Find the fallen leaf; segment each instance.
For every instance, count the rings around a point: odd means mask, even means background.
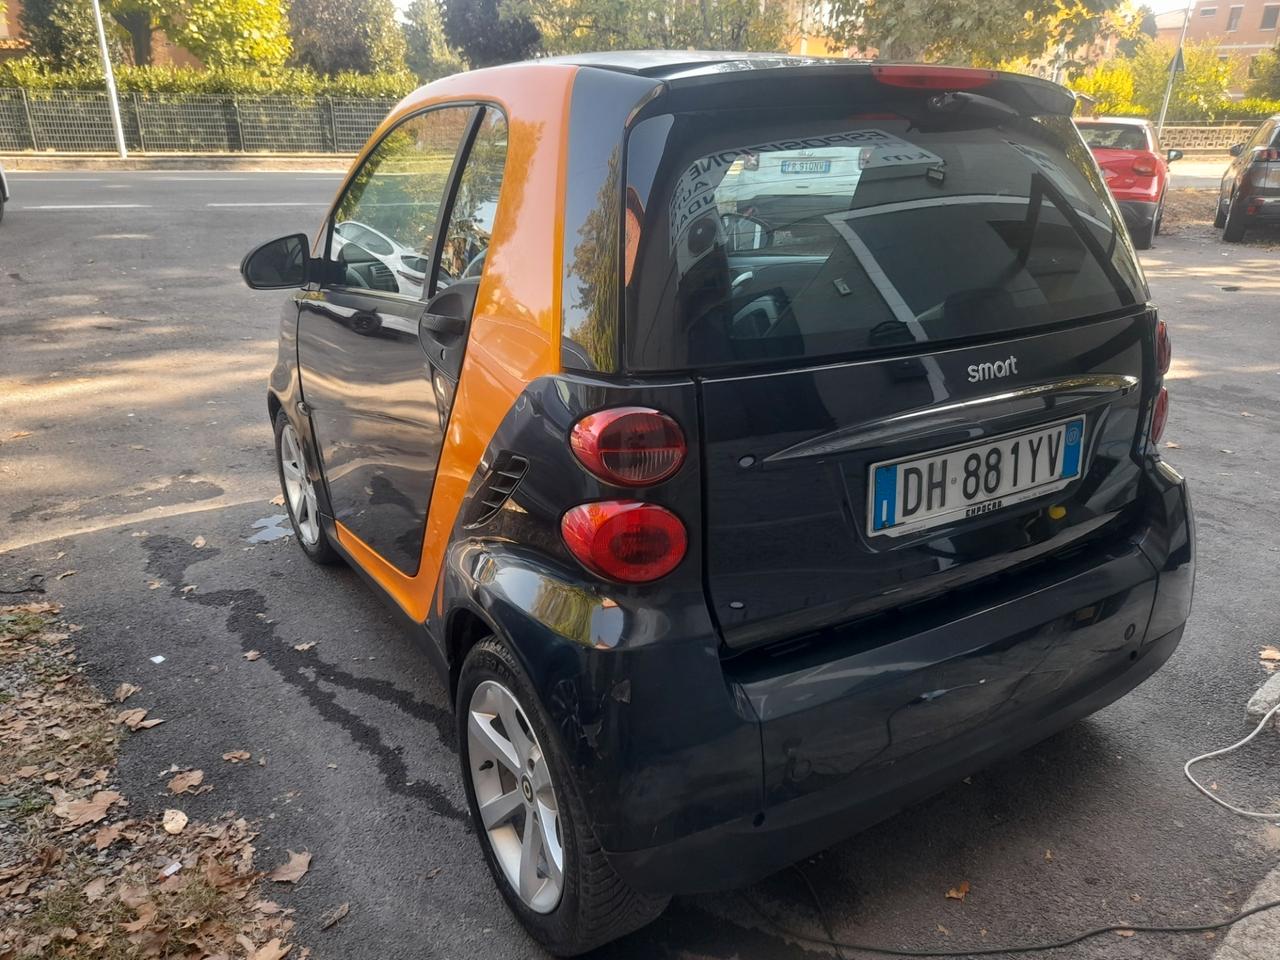
[[[970,890],[970,884],[966,879],[955,887],[948,890],[944,896],[948,899],[963,901]]]
[[[1046,849],[1044,855],[1044,861],[1051,861],[1055,858],[1051,849]]]
[[[309,650],[316,646],[316,641],[310,641],[308,642],[300,643],[293,646],[294,651],[304,652]]]
[[[64,579],[75,575],[78,571],[75,569],[69,569],[57,575],[55,579],[60,581]]]
[[[945,936],[949,936],[950,932],[948,928],[940,924],[936,924],[936,928],[938,932]]]
[[[188,792],[202,783],[204,775],[203,770],[197,769],[178,773],[169,781],[168,786],[171,792],[176,795]]]
[[[157,909],[154,903],[146,901],[137,908],[138,918],[131,922],[121,924],[122,929],[130,933],[138,933],[151,924],[157,913]]]
[[[202,548],[206,545],[206,541],[203,535],[198,535],[192,542],[192,546],[196,548]]]
[[[1135,931],[1131,929],[1123,929],[1115,931],[1118,936],[1127,938],[1135,936]]]
[[[1240,414],[1241,417],[1250,418],[1255,415],[1247,411],[1241,411]]]
[[[281,909],[280,905],[274,901],[264,900],[258,900],[253,908],[263,915],[273,915],[279,913]]]
[[[95,902],[103,897],[106,891],[107,881],[105,877],[98,877],[88,883],[83,889],[83,894],[90,903]]]
[[[348,915],[350,906],[349,902],[345,902],[322,915],[320,922],[321,929],[328,929],[336,924]]]
[[[280,494],[273,498],[269,502],[270,504],[280,506],[284,505],[285,501],[284,495]]]
[[[142,721],[137,724],[135,729],[149,729],[166,722],[164,719],[155,718],[153,719],[147,719]]]
[[[176,835],[182,832],[185,828],[188,821],[188,817],[183,811],[175,809],[166,809],[163,815],[162,824],[164,830],[171,835]]]
[[[123,800],[122,795],[114,791],[97,791],[92,798],[65,801],[56,803],[53,809],[55,815],[67,820],[70,828],[98,822],[105,818],[110,807]]]
[[[163,586],[163,582],[159,580],[152,580],[148,582],[148,588],[152,590],[157,589]]]
[[[223,754],[221,759],[232,763],[236,763],[250,759],[251,755],[249,751],[241,750],[235,750]]]
[[[1269,646],[1262,649],[1259,654],[1260,660],[1273,662],[1280,661],[1280,649]]]
[[[287,862],[277,867],[266,876],[273,881],[295,883],[307,873],[312,855],[308,852],[297,853],[288,849],[289,858]]]
[[[115,690],[113,695],[116,702],[122,703],[134,694],[140,691],[140,687],[128,682],[122,682]]]
[[[104,850],[119,838],[123,824],[114,824],[102,827],[98,830],[94,837],[94,842],[95,848],[99,851]]]
[[[429,880],[434,879],[442,873],[443,869],[442,867],[434,867],[425,873],[425,878]]]
[[[115,722],[126,726],[132,730],[137,729],[137,726],[146,716],[148,710],[140,708],[135,708],[123,711],[117,715]]]
[[[257,650],[250,650],[243,655],[244,659],[251,662],[255,661],[261,657],[261,652]]]
[[[18,431],[11,434],[8,439],[11,440],[23,439],[33,435],[31,431],[27,431]]]
[[[197,589],[197,585],[189,584],[184,586],[180,589],[180,593],[184,595],[189,594],[193,592]]]
[[[281,960],[292,949],[292,945],[286,944],[282,945],[279,938],[273,938],[251,954],[249,960]]]

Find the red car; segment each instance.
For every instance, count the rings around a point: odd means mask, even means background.
[[[1169,177],[1168,163],[1183,157],[1180,150],[1161,150],[1155,126],[1149,121],[1135,118],[1077,118],[1075,122],[1085,142],[1092,150],[1113,196],[1117,200],[1135,246],[1139,249],[1148,249],[1160,231],[1165,193]]]

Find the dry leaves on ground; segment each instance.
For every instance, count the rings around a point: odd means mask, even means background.
[[[192,792],[202,784],[204,776],[203,770],[196,769],[177,773],[168,783],[169,790],[175,795]]]
[[[1266,662],[1280,662],[1280,650],[1273,646],[1268,646],[1259,651],[1259,660]]]
[[[244,659],[251,662],[259,659],[262,655],[260,651],[256,650],[250,650],[243,655]]]
[[[321,929],[327,929],[335,925],[347,916],[349,912],[350,906],[349,902],[344,902],[322,915],[320,922]]]
[[[237,763],[251,759],[251,752],[244,750],[236,750],[227,752],[222,755],[223,760],[233,763]]]
[[[966,897],[970,890],[970,885],[969,881],[965,880],[960,882],[957,886],[947,890],[945,898],[963,901]]]
[[[146,719],[148,711],[143,708],[134,708],[120,712],[116,718],[116,722],[125,726],[132,731],[148,729],[166,722],[162,719]]]
[[[116,702],[122,703],[135,693],[140,692],[141,688],[139,686],[126,682],[122,682],[115,690],[113,696]]]
[[[295,883],[307,873],[312,855],[308,852],[297,853],[288,849],[289,860],[266,875],[268,879],[277,882],[284,882]]]
[[[115,784],[115,750],[121,726],[139,730],[160,721],[145,721],[146,710],[126,711],[119,717],[83,677],[73,650],[65,645],[73,627],[60,631],[53,603],[0,606],[0,698],[0,795],[8,825],[0,836],[0,960],[15,958],[218,958],[242,960],[305,960],[309,951],[291,948],[292,911],[259,898],[257,888],[262,876],[254,866],[254,832],[246,821],[229,814],[211,822],[195,821],[176,809],[144,820],[128,818],[127,801]],[[198,771],[184,771],[186,789],[199,789]]]

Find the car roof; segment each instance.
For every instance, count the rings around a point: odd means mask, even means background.
[[[787,55],[753,52],[666,50],[631,50],[578,54],[538,59],[536,63],[558,63],[618,71],[662,80],[689,75],[828,65],[838,67],[871,62],[866,60]]]

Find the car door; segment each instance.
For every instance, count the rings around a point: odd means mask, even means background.
[[[330,280],[299,294],[299,364],[302,387],[335,519],[404,574],[413,575],[419,565],[428,504],[466,339],[465,325],[441,331],[423,323],[426,310],[425,268],[440,257],[442,225],[448,225],[464,157],[480,135],[490,139],[499,125],[505,158],[505,122],[495,109],[467,104],[438,107],[406,119],[387,133],[349,180],[329,222],[324,245]]]

